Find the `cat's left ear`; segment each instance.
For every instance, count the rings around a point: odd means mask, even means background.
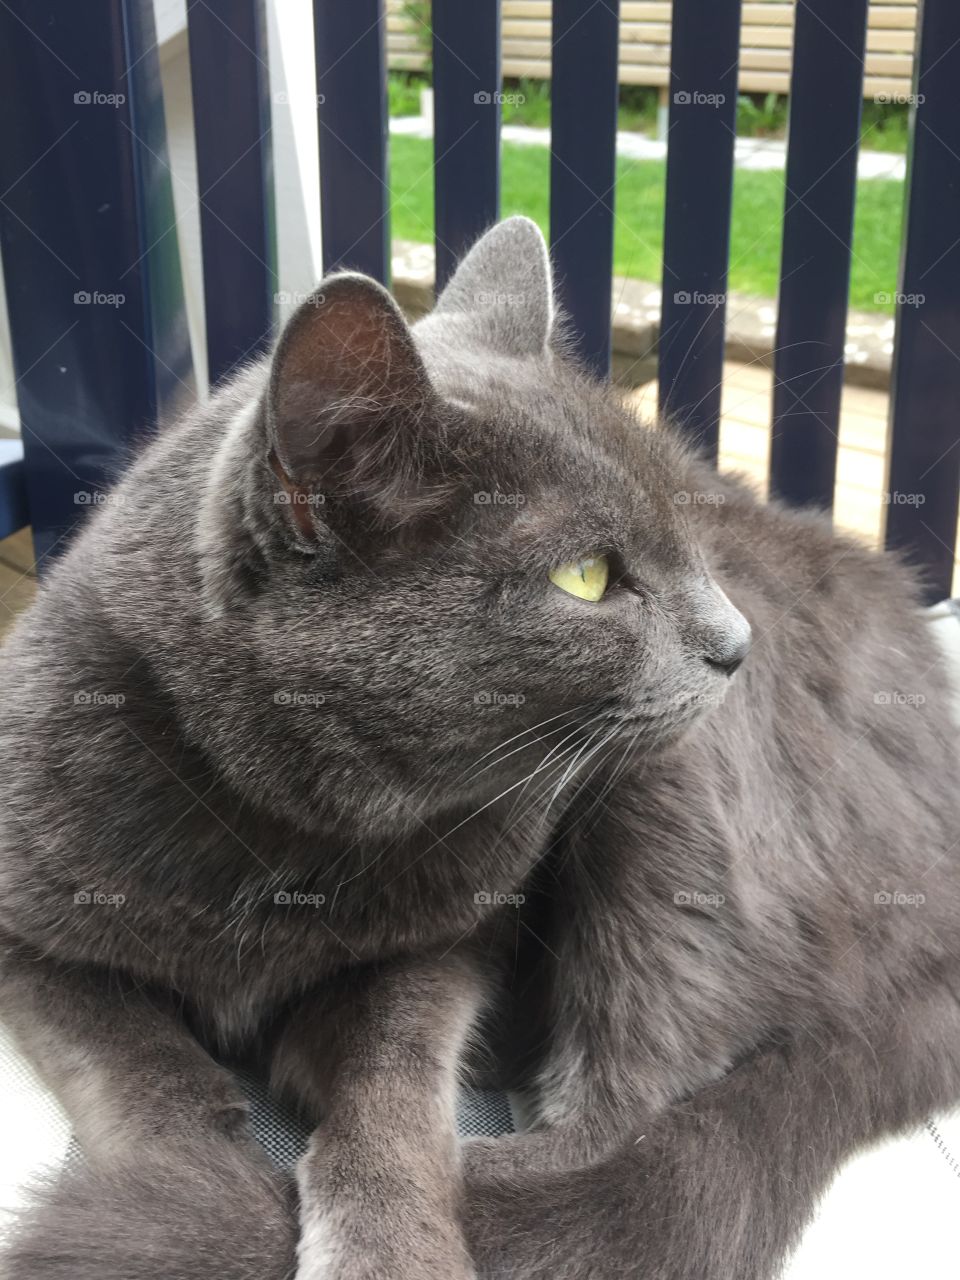
[[[320,490],[343,502],[362,505],[370,516],[391,520],[395,513],[386,509],[408,489],[417,466],[417,431],[435,402],[431,384],[405,319],[388,292],[367,276],[345,273],[327,278],[293,315],[280,340],[273,361],[266,402],[267,425],[273,469],[290,496],[291,509],[303,533],[308,533],[309,505],[296,499],[306,490]]]
[[[469,250],[440,296],[428,322],[454,322],[478,344],[501,354],[515,356],[542,356],[549,347],[555,320],[552,274],[548,249],[539,227],[527,217],[514,216],[494,225]]]

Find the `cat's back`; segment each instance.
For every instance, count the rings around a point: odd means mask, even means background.
[[[641,803],[683,822],[682,814],[701,813],[705,843],[716,841],[719,857],[766,902],[765,892],[805,903],[809,916],[843,918],[850,929],[875,926],[881,938],[890,920],[875,915],[875,897],[888,892],[925,896],[928,909],[911,924],[945,929],[952,938],[960,905],[960,731],[956,719],[956,687],[914,573],[897,556],[876,552],[834,532],[826,516],[757,501],[743,485],[697,468],[693,481],[714,498],[690,509],[711,569],[753,628],[752,649],[723,697],[661,765],[639,770],[632,780]]]

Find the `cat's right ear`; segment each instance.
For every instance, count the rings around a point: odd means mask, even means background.
[[[454,323],[478,345],[508,356],[543,356],[550,344],[555,324],[552,273],[548,249],[539,227],[527,217],[513,216],[493,226],[470,248],[437,300],[436,307],[426,323],[440,325]]]
[[[370,524],[402,524],[406,507],[412,508],[418,464],[419,431],[435,402],[433,390],[405,319],[388,292],[367,276],[345,273],[327,278],[290,318],[273,358],[265,405],[271,467],[287,499],[290,514],[302,536],[312,535],[311,499],[323,497],[358,510]]]

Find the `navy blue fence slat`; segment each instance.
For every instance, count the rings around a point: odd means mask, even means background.
[[[733,181],[741,7],[740,0],[673,0],[669,141],[667,165],[662,317],[659,362],[660,408],[680,424],[709,456],[716,456],[718,444]]]
[[[203,259],[208,371],[211,384],[216,383],[244,359],[269,345],[275,308],[276,260],[273,208],[269,85],[264,7],[263,0],[188,0],[188,24]]]
[[[5,122],[0,157],[0,235],[27,474],[29,509],[38,557],[47,558],[123,465],[132,442],[193,388],[170,177],[164,158],[164,121],[152,4],[145,0],[50,0],[40,8],[33,0],[5,0],[0,7],[0,117]]]
[[[907,239],[901,279],[894,370],[886,532],[887,545],[905,550],[926,572],[931,601],[949,594],[954,565],[960,470],[960,133],[960,7],[955,0],[924,0],[916,88],[918,102],[913,129],[907,220]]]
[[[389,283],[389,197],[387,177],[388,115],[386,93],[385,28],[383,0],[314,0],[323,258],[325,269],[351,268],[366,272],[384,283]]]
[[[434,0],[432,11],[433,38],[435,229],[437,290],[443,288],[457,261],[472,243],[499,216],[500,96],[502,86],[499,0]]]
[[[790,501],[832,507],[835,479],[859,146],[868,12],[868,0],[806,0],[797,7],[788,148],[779,314],[776,345],[771,454],[771,489]]]
[[[619,0],[599,0],[589,5],[580,0],[553,0],[552,61],[551,250],[556,267],[560,300],[572,320],[578,354],[600,376],[608,376],[610,364],[611,304],[618,83]]]
[[[17,440],[0,439],[0,539],[7,537],[29,524],[29,515],[27,502],[26,473],[21,442]]]

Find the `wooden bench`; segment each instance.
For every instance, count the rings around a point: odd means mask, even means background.
[[[789,93],[795,11],[794,0],[754,0],[743,5],[740,64],[740,89],[743,93]],[[901,0],[875,0],[870,8],[863,95],[873,100],[882,95],[899,100],[911,94],[917,19],[917,3]],[[619,83],[666,88],[670,82],[671,4],[667,0],[625,0],[621,5]],[[503,0],[503,73],[510,78],[550,79],[551,72],[551,0]],[[404,0],[390,0],[387,21],[389,67],[400,70],[422,70],[426,64],[425,33]]]

